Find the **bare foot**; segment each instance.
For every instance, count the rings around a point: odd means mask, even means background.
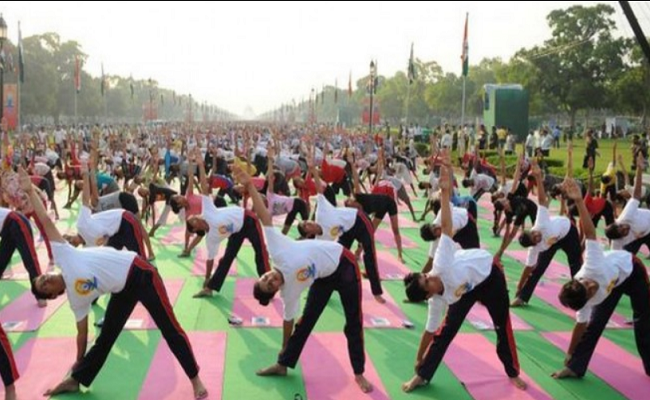
[[[510,306],[514,308],[526,306],[528,304],[519,298],[515,298],[512,302]]]
[[[202,298],[211,297],[213,296],[213,292],[211,289],[207,288],[203,288],[203,289],[194,295],[193,298]]]
[[[417,375],[416,375],[410,380],[402,384],[402,390],[407,393],[427,384],[428,383],[424,379]]]
[[[186,258],[190,257],[190,256],[189,252],[186,252],[184,251],[177,256],[179,258]]]
[[[15,386],[16,385],[12,384],[6,387],[5,388],[5,400],[15,400],[17,399],[16,394]]]
[[[286,376],[287,374],[287,367],[277,363],[267,368],[266,368],[258,370],[256,373],[259,376]]]
[[[191,379],[191,382],[193,387],[194,397],[198,400],[206,398],[208,396],[208,392],[198,375],[195,378]]]
[[[73,377],[68,377],[58,384],[55,388],[47,390],[44,394],[46,396],[52,396],[57,394],[64,393],[79,392],[79,383]]]
[[[47,300],[43,299],[37,299],[37,305],[39,308],[43,308],[47,307]]]
[[[155,255],[150,255],[148,259],[149,262],[150,260],[150,262],[155,260],[156,259]]]
[[[572,378],[576,378],[577,376],[572,370],[568,368],[564,368],[564,369],[555,372],[551,374],[552,377],[556,379]]]
[[[382,295],[375,295],[374,297],[377,302],[381,304],[385,304],[386,302]]]
[[[372,384],[369,382],[367,380],[363,375],[355,375],[355,381],[362,391],[362,392],[366,393],[370,393],[373,389]]]
[[[519,377],[514,377],[510,379],[513,385],[517,388],[521,390],[525,390],[527,389],[527,385],[525,381],[524,381]]]
[[[400,255],[399,257],[399,261],[403,264],[406,265],[406,263],[403,257],[403,256]]]

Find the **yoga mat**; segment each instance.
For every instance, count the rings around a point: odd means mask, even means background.
[[[43,394],[46,390],[53,388],[62,380],[75,362],[75,340],[73,336],[68,338],[30,338],[25,343],[14,355],[20,377],[16,382],[18,398],[22,400],[44,400]],[[4,399],[4,386],[0,384],[0,392]]]
[[[191,275],[205,277],[206,268],[207,250],[205,246],[201,246],[197,251],[194,261]],[[225,252],[225,245],[220,245],[218,253],[214,260],[213,269],[213,275],[216,269],[220,258],[222,258]],[[237,276],[237,259],[235,259],[232,264],[228,272],[228,276]]]
[[[27,290],[15,300],[3,308],[0,312],[0,319],[3,329],[8,332],[28,332],[35,331],[51,317],[67,299],[66,295],[61,295],[56,299],[47,301],[47,307],[41,308],[37,306],[37,302],[30,290]]]
[[[375,231],[375,241],[381,243],[384,247],[391,248],[397,248],[392,231],[381,228]],[[413,249],[418,247],[417,244],[412,241],[407,237],[405,235],[401,235],[402,241],[402,249]]]
[[[253,288],[256,278],[240,278],[236,280],[232,314],[234,318],[240,318],[240,324],[235,324],[235,326],[246,327],[281,327],[283,323],[283,306],[278,293],[268,306],[261,306],[257,300],[253,297]]]
[[[472,308],[466,319],[475,329],[483,331],[484,330],[494,330],[494,325],[487,309],[482,303],[476,303]],[[510,318],[513,331],[514,330],[532,330],[533,328],[515,314],[510,311]]]
[[[383,297],[386,301],[386,304],[381,304],[376,301],[371,291],[370,282],[367,280],[362,280],[362,307],[364,324],[364,328],[404,328],[404,323],[407,319],[388,291],[384,290]],[[413,326],[410,322],[406,321],[408,325]]]
[[[483,208],[489,211],[489,212],[493,212],[494,210],[494,204],[489,200],[489,196],[485,197],[482,196],[480,201],[477,203],[479,207]]]
[[[412,271],[398,260],[398,258],[388,251],[381,250],[376,252],[377,254],[377,258],[378,268],[381,280],[402,280],[405,276]]]
[[[474,399],[478,400],[501,399],[531,399],[540,400],[552,398],[522,371],[520,377],[529,385],[526,391],[519,390],[511,383],[496,353],[496,345],[481,334],[472,334],[460,333],[453,340],[444,358],[446,364],[460,381]],[[435,385],[435,375],[433,382]]]
[[[160,237],[160,244],[165,245],[178,245],[183,246],[185,238],[185,226],[173,226],[165,236]]]
[[[553,260],[549,265],[544,273],[543,277],[548,279],[555,280],[560,280],[565,281],[571,279],[569,267],[565,265]],[[527,250],[508,250],[504,253],[517,261],[522,265],[526,265],[525,264],[527,256]]]
[[[575,318],[575,311],[563,306],[560,302],[558,296],[562,285],[552,282],[540,282],[535,289],[534,295],[553,306],[558,310],[571,318]],[[607,325],[608,328],[619,329],[628,329],[632,328],[632,325],[626,324],[626,317],[616,313],[613,313]]]
[[[191,383],[185,374],[181,366],[171,352],[166,342],[162,338],[159,343],[146,378],[143,385],[138,398],[142,400],[155,399],[193,399],[193,392]],[[199,366],[202,380],[208,392],[206,399],[221,399],[224,375],[226,342],[227,336],[225,332],[190,332],[188,336],[197,362]]]
[[[349,399],[387,400],[390,398],[370,358],[366,353],[365,369],[364,376],[373,386],[373,391],[367,395],[363,393],[354,380],[354,373],[351,366],[347,350],[347,341],[343,333],[312,333],[307,342],[300,358],[305,385],[306,398],[322,400]]]
[[[156,324],[151,316],[144,306],[140,303],[138,303],[126,323],[124,329],[131,330],[145,330],[158,329]],[[184,279],[175,279],[173,280],[166,280],[164,283],[172,308],[184,284]]]
[[[22,262],[20,262],[6,269],[2,276],[2,280],[29,280],[29,276]]]
[[[418,223],[413,221],[410,217],[406,217],[401,214],[398,214],[398,222],[400,229],[403,228],[418,228],[421,226]],[[387,229],[390,229],[390,220],[386,218],[383,219],[381,225]],[[409,214],[410,216],[410,211]]]
[[[18,262],[12,265],[7,268],[2,276],[2,279],[13,280],[29,280],[29,275],[19,254],[17,250],[13,253],[18,255]],[[48,267],[49,259],[45,245],[44,244],[35,248],[37,257],[39,261],[39,265],[41,269],[41,272],[46,272]]]
[[[617,390],[630,400],[644,400],[648,398],[649,378],[644,374],[642,362],[639,357],[635,357],[606,338],[601,336],[589,365],[589,370],[612,387]],[[571,333],[567,332],[558,333],[554,332],[546,332],[541,335],[550,342],[565,352],[568,347],[571,340]]]

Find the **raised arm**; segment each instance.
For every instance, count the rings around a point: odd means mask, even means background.
[[[199,178],[200,190],[203,195],[209,196],[211,191],[206,175],[205,167],[203,159],[200,156],[200,150],[197,151],[199,157],[197,160],[197,167],[199,174]]]
[[[576,206],[579,212],[582,229],[587,240],[596,240],[596,231],[590,214],[585,205],[580,188],[574,179],[566,179],[563,184],[564,191],[570,199],[574,200]]]
[[[565,178],[573,178],[573,145],[571,141],[569,141],[567,148],[567,170]]]
[[[51,241],[65,243],[65,241],[51,219],[48,216],[40,197],[32,185],[31,180],[24,168],[20,167],[18,171],[20,179],[20,185],[22,189],[29,197],[35,212],[36,216],[42,225],[45,234],[49,239]]]
[[[445,151],[442,157],[442,166],[440,175],[439,186],[441,190],[441,227],[442,233],[449,237],[453,237],[453,229],[452,214],[450,204],[452,185],[452,177],[453,171],[447,151]]]
[[[635,178],[634,193],[633,195],[635,199],[640,200],[642,195],[642,188],[643,182],[642,175],[644,167],[644,157],[640,151],[637,156],[636,163],[636,173]]]
[[[253,183],[249,175],[239,167],[235,166],[233,169],[233,174],[237,181],[241,183],[245,188],[253,202],[253,209],[260,221],[265,226],[273,226],[272,218],[270,213]]]
[[[275,153],[273,145],[269,145],[267,152],[268,160],[267,165],[268,163],[267,170],[267,175],[266,177],[268,182],[267,189],[267,195],[270,193],[274,193],[274,185],[275,181],[274,168],[274,159]]]
[[[549,202],[544,189],[544,185],[542,173],[540,168],[535,159],[532,160],[531,172],[535,178],[537,186],[538,192],[538,198],[539,204],[548,208]]]
[[[89,172],[88,167],[89,165],[82,161],[81,167],[81,171],[83,183],[82,198],[82,204],[92,210],[91,187],[92,182],[90,180],[90,175],[94,173],[94,169]],[[90,163],[91,167],[94,164],[91,157]]]

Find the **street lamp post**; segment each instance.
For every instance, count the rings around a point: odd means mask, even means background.
[[[0,57],[0,122],[2,121],[4,114],[4,70],[5,66],[4,61],[4,57]],[[7,25],[1,13],[0,15],[0,54],[3,54],[3,46],[4,42],[7,38]]]
[[[369,85],[370,91],[370,100],[369,121],[369,134],[372,138],[373,120],[373,97],[375,88],[375,84],[376,66],[373,60],[370,63],[370,75],[369,79],[370,79]]]

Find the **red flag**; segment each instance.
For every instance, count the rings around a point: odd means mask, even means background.
[[[79,56],[75,56],[75,65],[74,82],[75,88],[77,93],[80,93],[81,87],[81,62],[79,58]]]

